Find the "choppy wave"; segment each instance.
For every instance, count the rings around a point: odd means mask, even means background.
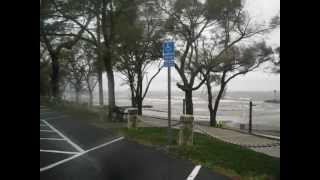
[[[248,122],[249,112],[249,104],[248,100],[251,96],[253,102],[256,106],[253,107],[253,123],[256,125],[265,125],[275,127],[280,127],[280,105],[278,104],[265,103],[264,100],[273,98],[273,92],[230,92],[225,98],[220,101],[217,117],[218,120],[231,121],[235,123],[239,123]],[[149,92],[147,96],[144,101],[144,105],[150,105],[154,108],[144,109],[144,114],[162,117],[167,117],[167,105],[168,107],[167,92]],[[207,105],[207,97],[202,94],[194,93],[193,101],[194,107],[194,116],[197,121],[209,121],[209,111]],[[173,93],[171,101],[172,103],[172,116],[179,120],[180,113],[182,115],[182,106],[184,97],[184,93]],[[131,106],[130,96],[121,94],[116,96],[116,101],[117,105],[124,106]],[[82,102],[87,100],[86,94],[81,97]],[[98,105],[98,99],[96,95],[93,102]],[[107,102],[107,98],[106,96],[105,102]],[[72,95],[71,99],[74,98]]]

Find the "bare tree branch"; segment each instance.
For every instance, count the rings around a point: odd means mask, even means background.
[[[161,66],[158,70],[151,78],[149,82],[147,82],[147,85],[144,93],[142,97],[142,99],[144,99],[149,89],[150,85],[152,81],[160,72],[164,66]]]

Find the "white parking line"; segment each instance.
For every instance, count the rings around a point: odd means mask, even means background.
[[[50,150],[41,150],[40,148],[40,152],[56,153],[67,154],[79,154],[79,152],[74,152],[64,151]]]
[[[40,112],[41,113],[54,112],[49,109],[41,109]]]
[[[198,173],[201,167],[201,165],[197,165],[190,174],[187,178],[187,180],[194,180]]]
[[[62,140],[67,141],[65,139],[61,138],[40,138],[40,140]]]
[[[40,115],[43,115],[55,113],[56,112],[45,112],[41,113],[40,111]]]
[[[40,127],[40,133],[41,131],[45,132],[42,130],[50,130],[51,132],[51,130],[47,128],[49,127]],[[53,130],[52,132],[54,132]]]
[[[76,144],[73,142],[59,131],[47,122],[46,120],[42,119],[40,120],[43,122],[58,134],[63,138],[66,139],[67,142],[80,152],[84,152],[84,150]]]
[[[46,117],[46,120],[50,120],[55,119],[64,118],[68,117],[65,115],[61,115],[63,116],[50,117]]]
[[[40,124],[41,127],[48,127],[44,124]]]
[[[56,166],[64,163],[75,158],[80,156],[82,153],[78,153],[80,154],[77,154],[65,159],[52,164],[42,168],[40,168],[40,172],[42,172],[46,170],[50,169]]]
[[[75,155],[63,160],[57,162],[42,168],[40,168],[40,172],[47,170],[64,163],[69,161],[73,159],[83,155],[89,152],[97,149],[108,145],[110,144],[118,141],[124,139],[124,137],[120,137],[120,138],[115,139],[106,143],[100,145],[92,148],[90,149]]]
[[[40,132],[46,132],[55,133],[55,131],[49,130],[40,130]]]
[[[92,148],[88,150],[85,151],[85,153],[92,151],[105,146],[120,140],[124,139],[124,137],[120,137],[118,138],[113,140],[100,145]]]

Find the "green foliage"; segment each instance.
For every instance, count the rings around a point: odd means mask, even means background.
[[[200,3],[198,0],[177,0],[175,3],[173,9],[174,7],[175,12],[180,14],[186,11],[189,11],[194,7],[201,4]]]
[[[279,14],[275,16],[272,18],[270,23],[271,27],[275,28],[280,26],[280,11]]]
[[[237,11],[243,7],[242,2],[242,0],[207,0],[205,5],[206,9],[206,14],[205,14],[208,19],[214,19],[221,20],[225,14],[226,12],[230,15],[235,15]]]
[[[271,55],[273,55],[273,52],[271,47],[267,47],[266,43],[263,41],[264,42],[257,43],[251,46],[252,47],[245,48],[242,50],[242,54],[239,59],[240,66],[241,65],[246,69],[248,69],[252,67],[257,64],[260,64],[268,60],[272,60]]]

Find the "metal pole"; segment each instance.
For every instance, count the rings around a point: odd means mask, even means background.
[[[251,135],[252,131],[252,108],[253,104],[252,106],[252,101],[250,101],[249,106],[249,132]]]
[[[168,145],[171,145],[171,67],[172,66],[168,65]]]

